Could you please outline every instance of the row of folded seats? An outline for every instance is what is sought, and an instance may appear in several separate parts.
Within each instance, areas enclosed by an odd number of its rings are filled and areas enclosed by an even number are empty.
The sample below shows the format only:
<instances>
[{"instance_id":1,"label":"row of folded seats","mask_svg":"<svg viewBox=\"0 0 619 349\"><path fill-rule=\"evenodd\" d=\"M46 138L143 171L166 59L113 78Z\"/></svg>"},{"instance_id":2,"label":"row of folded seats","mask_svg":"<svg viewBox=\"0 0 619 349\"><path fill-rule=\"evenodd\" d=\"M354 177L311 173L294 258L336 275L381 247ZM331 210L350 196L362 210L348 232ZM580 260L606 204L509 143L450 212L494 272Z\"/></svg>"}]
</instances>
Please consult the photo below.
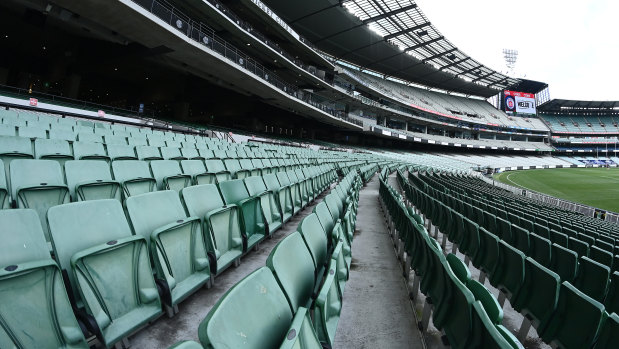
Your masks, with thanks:
<instances>
[{"instance_id":1,"label":"row of folded seats","mask_svg":"<svg viewBox=\"0 0 619 349\"><path fill-rule=\"evenodd\" d=\"M585 256L578 257L576 252L526 230L516 225L492 224L490 219L480 219L488 216L470 209L469 214L455 210L458 206L454 200L445 200L446 196L431 189L427 189L434 197L406 181L403 174L399 174L401 184L407 197L426 217L431 226L435 226L435 235L438 239L438 230L443 234L443 249L446 238L453 243L452 253L459 251L466 256L466 264L470 263L481 272L479 280L483 283L487 277L491 285L500 291L499 300L502 308L504 300L508 300L513 308L525 316L519 332L519 340L525 340L531 325L535 328L540 338L545 342L563 348L614 348L618 340L619 326L619 272L614 272L610 278L610 267ZM526 237L528 244L518 242ZM457 178L451 177L452 182Z\"/></svg>"},{"instance_id":2,"label":"row of folded seats","mask_svg":"<svg viewBox=\"0 0 619 349\"><path fill-rule=\"evenodd\" d=\"M292 348L317 349L332 347L343 301L343 296L352 258L351 249L358 205L358 194L362 181L356 172L351 172L326 196L324 201L315 206L313 213L304 218L295 231L278 243L267 258L266 266L256 270L236 284L216 303L197 329L201 344L190 341L178 343L173 348Z\"/></svg>"},{"instance_id":3,"label":"row of folded seats","mask_svg":"<svg viewBox=\"0 0 619 349\"><path fill-rule=\"evenodd\" d=\"M424 220L418 215L414 213L412 208L406 206L402 197L381 178L379 193L380 202L400 258L403 264L404 275L408 278L411 268L414 273L414 288L411 292L411 297L415 298L419 289L426 297L422 320L419 325L421 329L427 330L431 315L434 326L443 333L445 342L453 348L485 348L522 348L521 344L502 323L503 312L498 302L486 287L470 277L470 271L454 254L444 255L439 244L424 227Z\"/></svg>"},{"instance_id":4,"label":"row of folded seats","mask_svg":"<svg viewBox=\"0 0 619 349\"><path fill-rule=\"evenodd\" d=\"M217 275L233 264L238 265L241 257L269 236L294 214L328 188L338 176L332 168L312 167L307 169L313 174L302 181L285 185L269 183L277 180L276 174L188 186L178 191L164 190L128 196L122 205L117 199L102 199L67 203L50 207L43 218L49 228L49 235L45 234L36 211L31 209L0 210L1 235L3 242L0 248L0 348L88 348L84 334L94 335L106 347L111 347L165 312L171 317L178 309L177 304L201 287L211 285ZM330 194L328 212L339 215L343 207L338 204L346 194L339 189ZM31 172L46 174L48 169L33 168ZM38 188L28 200L35 199L44 188ZM90 165L107 163L96 161Z\"/></svg>"}]
</instances>

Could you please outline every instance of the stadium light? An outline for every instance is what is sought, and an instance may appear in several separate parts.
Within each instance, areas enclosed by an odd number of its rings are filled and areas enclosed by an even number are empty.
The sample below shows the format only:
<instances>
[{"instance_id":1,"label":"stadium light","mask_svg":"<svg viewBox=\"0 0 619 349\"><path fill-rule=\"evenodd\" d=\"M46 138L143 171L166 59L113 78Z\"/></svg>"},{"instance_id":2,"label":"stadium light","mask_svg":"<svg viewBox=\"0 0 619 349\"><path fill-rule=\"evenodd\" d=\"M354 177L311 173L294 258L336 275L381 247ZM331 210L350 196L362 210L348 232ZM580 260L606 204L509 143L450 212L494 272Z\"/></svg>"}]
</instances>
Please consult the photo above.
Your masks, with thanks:
<instances>
[{"instance_id":1,"label":"stadium light","mask_svg":"<svg viewBox=\"0 0 619 349\"><path fill-rule=\"evenodd\" d=\"M509 49L503 49L503 55L505 62L506 65L510 72L512 76L513 75L518 56L518 52L517 50Z\"/></svg>"}]
</instances>

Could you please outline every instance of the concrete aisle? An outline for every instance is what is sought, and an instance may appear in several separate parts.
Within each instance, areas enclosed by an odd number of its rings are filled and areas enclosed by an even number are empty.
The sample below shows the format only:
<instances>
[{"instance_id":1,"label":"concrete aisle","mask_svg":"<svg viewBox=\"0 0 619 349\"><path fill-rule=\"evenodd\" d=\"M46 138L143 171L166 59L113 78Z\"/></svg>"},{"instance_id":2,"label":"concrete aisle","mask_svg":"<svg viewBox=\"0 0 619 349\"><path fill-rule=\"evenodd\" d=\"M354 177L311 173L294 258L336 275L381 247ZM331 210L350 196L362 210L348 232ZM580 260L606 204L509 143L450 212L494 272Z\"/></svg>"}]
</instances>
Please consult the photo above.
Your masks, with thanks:
<instances>
[{"instance_id":1,"label":"concrete aisle","mask_svg":"<svg viewBox=\"0 0 619 349\"><path fill-rule=\"evenodd\" d=\"M378 200L378 192L379 186L378 175L375 176L360 193L359 204L356 226L357 231L352 246L353 256L349 280L346 284L343 307L336 334L334 348L423 348L421 337L415 323L415 319L404 280L393 247L392 241L387 231Z\"/></svg>"}]
</instances>

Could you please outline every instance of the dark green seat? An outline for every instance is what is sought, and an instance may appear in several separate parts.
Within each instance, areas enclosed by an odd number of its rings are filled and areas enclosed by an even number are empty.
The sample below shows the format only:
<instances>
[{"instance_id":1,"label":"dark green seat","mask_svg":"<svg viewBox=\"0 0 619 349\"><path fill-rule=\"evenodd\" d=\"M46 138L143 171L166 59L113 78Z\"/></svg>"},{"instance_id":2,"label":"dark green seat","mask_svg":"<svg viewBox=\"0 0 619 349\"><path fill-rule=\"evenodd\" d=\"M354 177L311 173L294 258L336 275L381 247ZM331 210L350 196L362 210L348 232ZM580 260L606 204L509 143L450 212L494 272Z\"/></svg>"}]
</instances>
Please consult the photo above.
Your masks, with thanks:
<instances>
[{"instance_id":1,"label":"dark green seat","mask_svg":"<svg viewBox=\"0 0 619 349\"><path fill-rule=\"evenodd\" d=\"M604 324L600 330L598 339L595 345L594 349L610 349L617 348L619 341L619 315L616 313L612 313L606 320Z\"/></svg>"},{"instance_id":2,"label":"dark green seat","mask_svg":"<svg viewBox=\"0 0 619 349\"><path fill-rule=\"evenodd\" d=\"M482 338L473 335L473 306L475 299L472 293L452 274L447 271L447 287L450 296L445 298L447 303L446 305L449 310L449 314L442 325L443 329L451 347L456 348L462 348L479 347L475 344Z\"/></svg>"},{"instance_id":3,"label":"dark green seat","mask_svg":"<svg viewBox=\"0 0 619 349\"><path fill-rule=\"evenodd\" d=\"M466 346L469 348L500 349L509 349L513 348L512 344L505 338L488 316L481 302L475 301L472 305L471 319L472 325L471 334L469 335L475 343L474 342Z\"/></svg>"},{"instance_id":4,"label":"dark green seat","mask_svg":"<svg viewBox=\"0 0 619 349\"><path fill-rule=\"evenodd\" d=\"M454 274L462 283L466 285L471 279L471 275L470 271L464 262L455 255L450 253L445 257L450 267Z\"/></svg>"},{"instance_id":5,"label":"dark green seat","mask_svg":"<svg viewBox=\"0 0 619 349\"><path fill-rule=\"evenodd\" d=\"M553 229L554 230L550 230L550 239L552 242L557 244L566 248L568 247L568 236L558 231Z\"/></svg>"},{"instance_id":6,"label":"dark green seat","mask_svg":"<svg viewBox=\"0 0 619 349\"><path fill-rule=\"evenodd\" d=\"M155 266L156 277L168 285L165 302L172 308L209 281L210 273L205 237L203 233L200 218L196 216L188 217L176 191L167 190L143 194L127 198L125 205L134 233L143 236L150 244L151 255Z\"/></svg>"},{"instance_id":7,"label":"dark green seat","mask_svg":"<svg viewBox=\"0 0 619 349\"><path fill-rule=\"evenodd\" d=\"M327 250L327 236L316 214L312 213L304 218L299 225L298 229L301 234L312 257L314 264L316 284L319 284L322 279L326 267L329 261Z\"/></svg>"},{"instance_id":8,"label":"dark green seat","mask_svg":"<svg viewBox=\"0 0 619 349\"><path fill-rule=\"evenodd\" d=\"M609 289L604 302L607 312L612 313L619 313L619 271L614 271L610 278L610 282Z\"/></svg>"},{"instance_id":9,"label":"dark green seat","mask_svg":"<svg viewBox=\"0 0 619 349\"><path fill-rule=\"evenodd\" d=\"M568 248L571 250L575 251L578 255L579 258L584 256L588 256L589 254L589 244L576 238L570 237L568 243Z\"/></svg>"},{"instance_id":10,"label":"dark green seat","mask_svg":"<svg viewBox=\"0 0 619 349\"><path fill-rule=\"evenodd\" d=\"M608 252L608 251L598 247L599 246L592 246L594 245L590 246L589 255L590 258L600 263L609 267L613 267L613 257L612 253Z\"/></svg>"},{"instance_id":11,"label":"dark green seat","mask_svg":"<svg viewBox=\"0 0 619 349\"><path fill-rule=\"evenodd\" d=\"M64 284L61 271L50 256L49 249L36 212L30 209L0 210L0 225L5 228L0 230L0 238L3 242L0 246L0 320L0 347L5 348L89 348L72 310Z\"/></svg>"},{"instance_id":12,"label":"dark green seat","mask_svg":"<svg viewBox=\"0 0 619 349\"><path fill-rule=\"evenodd\" d=\"M512 245L517 249L521 251L522 253L527 254L530 248L530 240L529 234L530 234L528 230L519 226L512 225L512 232L514 241Z\"/></svg>"},{"instance_id":13,"label":"dark green seat","mask_svg":"<svg viewBox=\"0 0 619 349\"><path fill-rule=\"evenodd\" d=\"M493 234L482 228L481 227L479 231L480 237L480 250L476 259L473 260L475 266L485 273L490 278L494 271L498 262L499 254L499 238Z\"/></svg>"},{"instance_id":14,"label":"dark green seat","mask_svg":"<svg viewBox=\"0 0 619 349\"><path fill-rule=\"evenodd\" d=\"M578 273L573 285L588 296L599 302L603 301L607 291L608 282L610 274L610 268L587 257L582 256L579 261Z\"/></svg>"},{"instance_id":15,"label":"dark green seat","mask_svg":"<svg viewBox=\"0 0 619 349\"><path fill-rule=\"evenodd\" d=\"M552 253L551 270L558 274L562 281L566 281L571 282L575 279L578 268L578 257L577 253L555 243L552 246Z\"/></svg>"},{"instance_id":16,"label":"dark green seat","mask_svg":"<svg viewBox=\"0 0 619 349\"><path fill-rule=\"evenodd\" d=\"M543 237L533 233L529 235L530 241L530 250L528 254L532 258L545 267L550 267L551 261L551 255L552 245L551 241Z\"/></svg>"},{"instance_id":17,"label":"dark green seat","mask_svg":"<svg viewBox=\"0 0 619 349\"><path fill-rule=\"evenodd\" d=\"M180 196L190 216L195 217L200 217L203 222L203 232L206 236L206 240L210 266L212 274L219 274L233 263L239 259L243 252L242 224L241 223L239 210L236 205L225 205L215 184L206 184L188 187L181 190Z\"/></svg>"},{"instance_id":18,"label":"dark green seat","mask_svg":"<svg viewBox=\"0 0 619 349\"><path fill-rule=\"evenodd\" d=\"M150 265L147 241L141 236L132 235L122 207L118 200L102 200L86 201L56 206L49 209L48 218L54 253L62 269L66 271L77 304L83 304L84 310L97 322L99 339L105 346L110 347L160 315L162 311L160 299Z\"/></svg>"},{"instance_id":19,"label":"dark green seat","mask_svg":"<svg viewBox=\"0 0 619 349\"><path fill-rule=\"evenodd\" d=\"M499 241L499 259L497 266L490 279L491 284L497 288L506 295L507 299L511 300L516 297L522 286L524 279L524 272L525 274L524 263L526 257L522 252L509 245L503 241Z\"/></svg>"},{"instance_id":20,"label":"dark green seat","mask_svg":"<svg viewBox=\"0 0 619 349\"><path fill-rule=\"evenodd\" d=\"M567 282L562 282L556 309L551 318L546 328L540 335L543 341L549 344L568 349L577 349L588 348L592 346L607 315L602 304L589 297Z\"/></svg>"},{"instance_id":21,"label":"dark green seat","mask_svg":"<svg viewBox=\"0 0 619 349\"><path fill-rule=\"evenodd\" d=\"M528 319L536 330L540 333L544 331L556 307L558 301L561 282L559 275L548 269L530 257L527 257L525 261L525 276L522 288L518 295L511 302L512 307Z\"/></svg>"}]
</instances>

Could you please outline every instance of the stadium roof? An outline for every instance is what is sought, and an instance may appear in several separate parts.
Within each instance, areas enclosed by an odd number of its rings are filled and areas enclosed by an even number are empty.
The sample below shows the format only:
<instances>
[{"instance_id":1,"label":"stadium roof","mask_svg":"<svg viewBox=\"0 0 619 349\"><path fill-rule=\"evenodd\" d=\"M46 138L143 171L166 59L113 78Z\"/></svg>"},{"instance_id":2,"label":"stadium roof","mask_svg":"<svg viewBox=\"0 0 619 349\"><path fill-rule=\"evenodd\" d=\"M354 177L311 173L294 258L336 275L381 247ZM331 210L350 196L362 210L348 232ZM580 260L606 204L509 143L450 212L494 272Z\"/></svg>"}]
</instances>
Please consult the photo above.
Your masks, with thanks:
<instances>
[{"instance_id":1,"label":"stadium roof","mask_svg":"<svg viewBox=\"0 0 619 349\"><path fill-rule=\"evenodd\" d=\"M619 101L583 101L575 100L553 99L539 106L538 107L538 111L546 112L569 111L580 111L585 112L589 111L593 112L598 111L619 112Z\"/></svg>"},{"instance_id":2,"label":"stadium roof","mask_svg":"<svg viewBox=\"0 0 619 349\"><path fill-rule=\"evenodd\" d=\"M522 92L527 93L536 94L548 87L547 83L524 79L521 79L515 84L507 87L506 89L512 91Z\"/></svg>"},{"instance_id":3,"label":"stadium roof","mask_svg":"<svg viewBox=\"0 0 619 349\"><path fill-rule=\"evenodd\" d=\"M498 91L516 84L521 80L509 77L485 66L460 50L439 32L425 16L414 0L314 0L310 1L264 0L267 4L320 49L337 58L386 75L450 91L487 97L497 94Z\"/></svg>"}]
</instances>

